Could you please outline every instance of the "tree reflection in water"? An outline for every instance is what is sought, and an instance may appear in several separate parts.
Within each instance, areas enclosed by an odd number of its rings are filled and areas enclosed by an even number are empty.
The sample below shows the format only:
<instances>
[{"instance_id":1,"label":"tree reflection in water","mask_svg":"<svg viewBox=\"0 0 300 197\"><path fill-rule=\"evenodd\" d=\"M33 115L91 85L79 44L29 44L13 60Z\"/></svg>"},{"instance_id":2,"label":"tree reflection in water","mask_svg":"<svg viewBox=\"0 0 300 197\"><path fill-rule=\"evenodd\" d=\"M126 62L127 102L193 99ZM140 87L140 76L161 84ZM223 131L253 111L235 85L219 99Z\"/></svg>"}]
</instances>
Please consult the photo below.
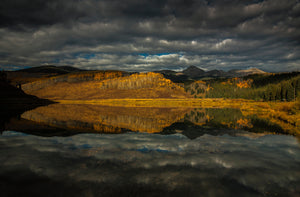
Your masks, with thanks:
<instances>
[{"instance_id":1,"label":"tree reflection in water","mask_svg":"<svg viewBox=\"0 0 300 197\"><path fill-rule=\"evenodd\" d=\"M53 104L48 106L40 107L22 114L21 119L12 121L6 127L11 130L17 130L25 132L31 131L35 134L40 131L40 135L51 135L51 128L53 131L53 135L59 135L60 131L62 136L80 133L122 133L130 131L136 132L157 133L165 134L182 132L184 130L183 134L192 138L203 135L203 133L217 134L222 135L222 133L213 131L220 128L233 129L229 133L231 135L242 130L250 131L253 133L285 133L284 127L278 124L271 122L267 119L260 118L260 116L247 113L246 116L240 109L228 108L187 108L181 107L177 108L141 107L119 107L83 104Z\"/></svg>"}]
</instances>

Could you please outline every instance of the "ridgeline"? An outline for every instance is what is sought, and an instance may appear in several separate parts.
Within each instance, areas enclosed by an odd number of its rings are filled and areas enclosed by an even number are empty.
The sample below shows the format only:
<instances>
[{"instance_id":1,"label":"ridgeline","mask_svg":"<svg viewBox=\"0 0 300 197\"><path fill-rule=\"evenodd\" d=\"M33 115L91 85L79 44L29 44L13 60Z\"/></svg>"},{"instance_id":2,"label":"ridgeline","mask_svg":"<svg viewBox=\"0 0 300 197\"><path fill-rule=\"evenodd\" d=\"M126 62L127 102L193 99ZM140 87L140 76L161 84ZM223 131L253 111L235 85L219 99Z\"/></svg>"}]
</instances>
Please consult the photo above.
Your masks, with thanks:
<instances>
[{"instance_id":1,"label":"ridgeline","mask_svg":"<svg viewBox=\"0 0 300 197\"><path fill-rule=\"evenodd\" d=\"M52 77L42 80L24 84L22 85L22 89L28 94L34 95L40 98L55 100L80 100L103 99L140 98L187 98L192 97L184 91L184 88L174 83L170 80L164 78L162 74L156 73L139 73L131 74L119 71L93 71L91 72L86 72L74 73Z\"/></svg>"}]
</instances>

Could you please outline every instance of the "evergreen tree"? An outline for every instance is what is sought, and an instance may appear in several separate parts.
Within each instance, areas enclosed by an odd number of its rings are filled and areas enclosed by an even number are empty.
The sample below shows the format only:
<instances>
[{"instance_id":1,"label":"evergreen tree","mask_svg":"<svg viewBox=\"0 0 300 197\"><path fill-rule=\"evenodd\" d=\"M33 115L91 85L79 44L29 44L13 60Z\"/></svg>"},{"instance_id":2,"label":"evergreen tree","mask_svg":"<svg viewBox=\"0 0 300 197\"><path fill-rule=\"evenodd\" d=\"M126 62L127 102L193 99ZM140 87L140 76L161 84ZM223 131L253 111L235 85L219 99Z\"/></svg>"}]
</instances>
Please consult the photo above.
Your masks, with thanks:
<instances>
[{"instance_id":1,"label":"evergreen tree","mask_svg":"<svg viewBox=\"0 0 300 197\"><path fill-rule=\"evenodd\" d=\"M290 84L292 83L288 83L286 89L287 87L286 92L286 100L288 101L292 101L294 98L294 89L292 85Z\"/></svg>"}]
</instances>

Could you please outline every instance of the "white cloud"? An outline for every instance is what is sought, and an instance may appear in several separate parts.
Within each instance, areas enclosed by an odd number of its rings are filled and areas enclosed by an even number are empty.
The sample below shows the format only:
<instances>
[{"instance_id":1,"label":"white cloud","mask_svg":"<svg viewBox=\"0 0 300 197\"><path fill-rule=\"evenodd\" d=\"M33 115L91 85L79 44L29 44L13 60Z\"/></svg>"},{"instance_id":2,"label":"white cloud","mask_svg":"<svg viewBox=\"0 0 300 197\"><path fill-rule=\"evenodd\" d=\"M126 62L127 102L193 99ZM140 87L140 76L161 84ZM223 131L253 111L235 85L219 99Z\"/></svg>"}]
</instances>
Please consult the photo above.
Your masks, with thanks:
<instances>
[{"instance_id":1,"label":"white cloud","mask_svg":"<svg viewBox=\"0 0 300 197\"><path fill-rule=\"evenodd\" d=\"M233 42L233 40L231 39L224 39L224 40L220 42L215 44L215 48L218 49L226 48L226 46L231 45L229 44Z\"/></svg>"}]
</instances>

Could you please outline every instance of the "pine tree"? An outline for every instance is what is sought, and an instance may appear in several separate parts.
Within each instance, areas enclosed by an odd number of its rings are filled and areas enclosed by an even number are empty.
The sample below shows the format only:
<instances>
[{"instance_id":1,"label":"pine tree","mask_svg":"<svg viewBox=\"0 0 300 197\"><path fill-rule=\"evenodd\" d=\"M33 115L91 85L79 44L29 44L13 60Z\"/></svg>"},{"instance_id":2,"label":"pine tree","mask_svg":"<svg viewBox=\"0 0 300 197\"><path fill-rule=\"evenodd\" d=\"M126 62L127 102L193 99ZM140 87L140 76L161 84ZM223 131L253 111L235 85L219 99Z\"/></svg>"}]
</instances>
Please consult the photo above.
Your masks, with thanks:
<instances>
[{"instance_id":1,"label":"pine tree","mask_svg":"<svg viewBox=\"0 0 300 197\"><path fill-rule=\"evenodd\" d=\"M286 96L286 100L288 101L292 101L294 98L294 89L292 85L290 84L292 83L288 83L287 85Z\"/></svg>"}]
</instances>

